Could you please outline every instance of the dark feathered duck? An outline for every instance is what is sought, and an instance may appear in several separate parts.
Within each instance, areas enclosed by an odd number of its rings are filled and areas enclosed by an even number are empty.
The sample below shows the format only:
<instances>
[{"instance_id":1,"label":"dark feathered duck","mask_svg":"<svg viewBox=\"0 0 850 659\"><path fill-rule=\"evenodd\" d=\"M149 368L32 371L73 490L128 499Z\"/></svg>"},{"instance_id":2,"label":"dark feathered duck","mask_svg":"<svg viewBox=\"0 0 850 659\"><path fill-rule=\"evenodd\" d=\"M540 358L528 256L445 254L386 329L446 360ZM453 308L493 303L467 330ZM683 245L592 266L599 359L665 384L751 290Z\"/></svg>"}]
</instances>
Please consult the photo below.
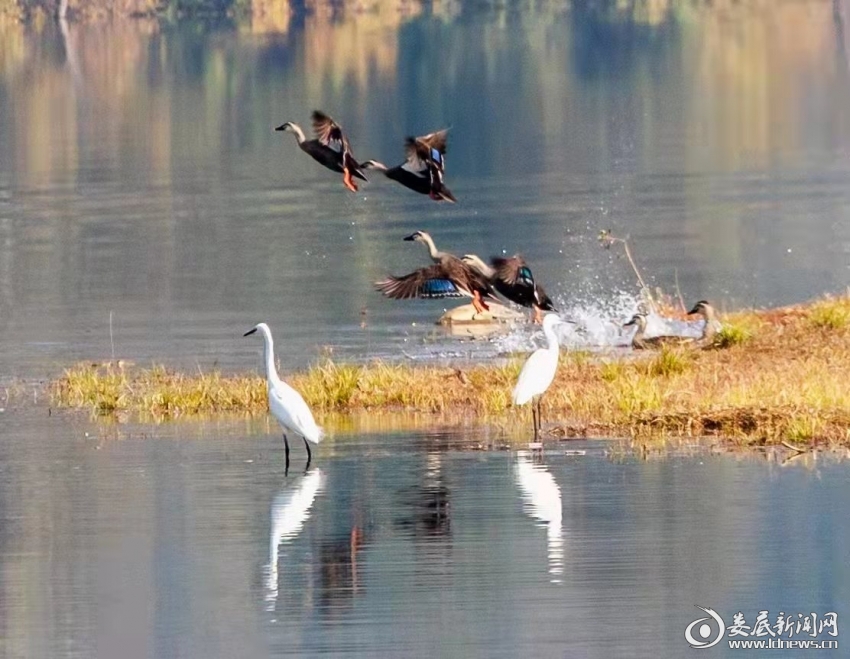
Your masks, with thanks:
<instances>
[{"instance_id":1,"label":"dark feathered duck","mask_svg":"<svg viewBox=\"0 0 850 659\"><path fill-rule=\"evenodd\" d=\"M401 164L390 168L377 160L368 160L359 165L364 169L375 169L381 171L389 178L420 194L428 194L433 200L455 202L456 198L444 184L445 158L448 128L423 136L405 138L405 161Z\"/></svg>"},{"instance_id":2,"label":"dark feathered duck","mask_svg":"<svg viewBox=\"0 0 850 659\"><path fill-rule=\"evenodd\" d=\"M533 309L533 321L538 324L542 322L543 311L556 311L555 307L541 285L536 282L531 270L523 258L517 254L511 257L491 257L491 265L486 264L481 258L473 254L467 254L461 259L466 263L486 277L495 290L505 298L524 307Z\"/></svg>"},{"instance_id":3,"label":"dark feathered duck","mask_svg":"<svg viewBox=\"0 0 850 659\"><path fill-rule=\"evenodd\" d=\"M671 335L665 335L646 337L645 333L647 325L647 315L645 311L638 311L628 322L623 325L625 327L635 326L637 328L631 342L632 347L639 350L648 349L658 349L664 346L679 346L693 344L694 339L690 337L677 336Z\"/></svg>"},{"instance_id":4,"label":"dark feathered duck","mask_svg":"<svg viewBox=\"0 0 850 659\"><path fill-rule=\"evenodd\" d=\"M431 236L423 231L418 231L404 238L404 240L424 243L434 264L400 277L391 276L374 284L376 289L388 297L395 299L430 298L449 298L470 297L477 314L489 309L483 297L492 297L492 289L486 277L452 254L437 250Z\"/></svg>"},{"instance_id":5,"label":"dark feathered duck","mask_svg":"<svg viewBox=\"0 0 850 659\"><path fill-rule=\"evenodd\" d=\"M699 300L688 313L688 315L701 315L705 322L701 338L701 342L707 346L713 344L715 338L722 328L722 324L717 317L717 313L713 306L706 300Z\"/></svg>"},{"instance_id":6,"label":"dark feathered duck","mask_svg":"<svg viewBox=\"0 0 850 659\"><path fill-rule=\"evenodd\" d=\"M275 128L276 131L293 132L300 148L318 162L330 170L342 173L345 186L354 193L359 189L352 177L356 177L364 181L368 180L353 155L348 139L340 126L331 117L317 110L312 113L312 124L316 139L307 140L303 131L297 123L287 122Z\"/></svg>"}]
</instances>

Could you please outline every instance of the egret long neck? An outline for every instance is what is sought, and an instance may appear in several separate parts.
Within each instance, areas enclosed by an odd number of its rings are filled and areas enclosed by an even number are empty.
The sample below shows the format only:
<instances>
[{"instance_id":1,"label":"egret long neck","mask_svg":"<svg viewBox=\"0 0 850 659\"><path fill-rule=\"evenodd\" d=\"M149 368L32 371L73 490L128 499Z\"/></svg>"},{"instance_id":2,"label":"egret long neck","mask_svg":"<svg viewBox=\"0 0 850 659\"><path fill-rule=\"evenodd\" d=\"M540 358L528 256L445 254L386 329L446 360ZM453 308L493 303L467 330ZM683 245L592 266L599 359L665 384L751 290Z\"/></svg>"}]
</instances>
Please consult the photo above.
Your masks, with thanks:
<instances>
[{"instance_id":1,"label":"egret long neck","mask_svg":"<svg viewBox=\"0 0 850 659\"><path fill-rule=\"evenodd\" d=\"M279 379L275 366L274 351L274 344L272 336L268 331L264 331L264 361L267 379L270 383L277 382Z\"/></svg>"},{"instance_id":2,"label":"egret long neck","mask_svg":"<svg viewBox=\"0 0 850 659\"><path fill-rule=\"evenodd\" d=\"M547 340L547 350L555 353L559 352L559 341L553 327L543 325L545 326L543 328L545 336Z\"/></svg>"}]
</instances>

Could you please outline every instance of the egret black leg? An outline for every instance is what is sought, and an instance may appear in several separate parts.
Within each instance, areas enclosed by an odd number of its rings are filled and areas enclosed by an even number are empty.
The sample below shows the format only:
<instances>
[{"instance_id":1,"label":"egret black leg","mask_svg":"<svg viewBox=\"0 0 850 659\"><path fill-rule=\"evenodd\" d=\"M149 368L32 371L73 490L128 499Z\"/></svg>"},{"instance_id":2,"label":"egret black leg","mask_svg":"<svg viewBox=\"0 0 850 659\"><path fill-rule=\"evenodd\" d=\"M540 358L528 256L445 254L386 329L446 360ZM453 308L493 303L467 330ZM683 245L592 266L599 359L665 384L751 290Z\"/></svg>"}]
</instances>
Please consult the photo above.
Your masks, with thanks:
<instances>
[{"instance_id":1,"label":"egret black leg","mask_svg":"<svg viewBox=\"0 0 850 659\"><path fill-rule=\"evenodd\" d=\"M311 456L311 450L308 442L305 437L304 441L307 452L308 457L307 462L305 469L306 472L309 468L311 463L312 454Z\"/></svg>"},{"instance_id":2,"label":"egret black leg","mask_svg":"<svg viewBox=\"0 0 850 659\"><path fill-rule=\"evenodd\" d=\"M290 464L290 450L287 438L285 432L283 436L284 437L285 451L285 471L287 475Z\"/></svg>"},{"instance_id":3,"label":"egret black leg","mask_svg":"<svg viewBox=\"0 0 850 659\"><path fill-rule=\"evenodd\" d=\"M538 424L538 429L542 429L542 410L541 406L542 396L540 396L537 400L537 406L538 410L537 412Z\"/></svg>"},{"instance_id":4,"label":"egret black leg","mask_svg":"<svg viewBox=\"0 0 850 659\"><path fill-rule=\"evenodd\" d=\"M537 442L538 438L538 425L537 410L533 401L532 404L533 429L534 441Z\"/></svg>"}]
</instances>

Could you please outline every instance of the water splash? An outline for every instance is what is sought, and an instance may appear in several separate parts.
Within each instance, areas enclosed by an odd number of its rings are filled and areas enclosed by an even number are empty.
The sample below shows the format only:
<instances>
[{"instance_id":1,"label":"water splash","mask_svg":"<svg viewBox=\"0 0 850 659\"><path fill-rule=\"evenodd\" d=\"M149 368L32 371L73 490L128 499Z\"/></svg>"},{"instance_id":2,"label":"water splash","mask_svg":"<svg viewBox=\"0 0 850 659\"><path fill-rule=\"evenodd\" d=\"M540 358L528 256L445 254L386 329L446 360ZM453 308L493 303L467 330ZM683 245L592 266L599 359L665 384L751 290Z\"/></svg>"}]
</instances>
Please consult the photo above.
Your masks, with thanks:
<instances>
[{"instance_id":1,"label":"water splash","mask_svg":"<svg viewBox=\"0 0 850 659\"><path fill-rule=\"evenodd\" d=\"M493 334L478 336L465 336L445 327L428 326L424 333L409 332L397 352L387 351L385 358L401 357L410 361L439 364L477 363L530 352L545 344L541 326L524 322L509 325L497 326ZM622 326L639 310L641 299L637 294L624 291L613 291L601 295L593 292L570 296L569 300L562 297L555 300L560 317L568 322L556 328L560 344L564 349L598 351L614 349L629 349L634 329ZM651 312L647 318L646 336L671 335L699 338L702 332L703 321L694 322L665 318Z\"/></svg>"}]
</instances>

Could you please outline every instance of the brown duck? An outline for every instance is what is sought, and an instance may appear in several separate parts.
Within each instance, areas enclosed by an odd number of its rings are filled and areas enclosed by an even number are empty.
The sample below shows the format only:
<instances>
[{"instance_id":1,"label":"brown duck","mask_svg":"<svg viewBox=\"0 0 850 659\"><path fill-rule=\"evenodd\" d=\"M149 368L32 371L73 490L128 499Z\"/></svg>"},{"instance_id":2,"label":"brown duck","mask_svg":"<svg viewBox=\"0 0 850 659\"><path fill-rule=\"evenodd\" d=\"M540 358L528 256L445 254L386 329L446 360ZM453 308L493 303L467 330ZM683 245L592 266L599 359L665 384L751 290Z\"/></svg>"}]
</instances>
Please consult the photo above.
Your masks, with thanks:
<instances>
[{"instance_id":1,"label":"brown duck","mask_svg":"<svg viewBox=\"0 0 850 659\"><path fill-rule=\"evenodd\" d=\"M493 291L486 277L472 268L454 255L437 250L431 236L423 231L418 231L404 238L404 240L424 243L434 264L400 277L390 277L375 283L376 289L388 297L395 299L430 298L449 298L470 297L477 314L489 309L484 298L493 296Z\"/></svg>"},{"instance_id":2,"label":"brown duck","mask_svg":"<svg viewBox=\"0 0 850 659\"><path fill-rule=\"evenodd\" d=\"M318 162L330 170L343 173L343 181L345 186L354 193L358 188L352 177L356 177L364 181L368 180L352 154L349 142L341 127L332 118L320 111L316 110L312 114L312 124L316 139L307 140L303 131L297 123L287 122L275 128L276 131L293 132L300 148Z\"/></svg>"},{"instance_id":3,"label":"brown duck","mask_svg":"<svg viewBox=\"0 0 850 659\"><path fill-rule=\"evenodd\" d=\"M448 128L423 136L405 138L405 162L392 168L376 160L367 160L359 166L364 169L375 169L383 172L385 176L420 194L428 194L434 201L443 201L456 202L456 198L446 186L443 181L445 170L445 156Z\"/></svg>"},{"instance_id":4,"label":"brown duck","mask_svg":"<svg viewBox=\"0 0 850 659\"><path fill-rule=\"evenodd\" d=\"M664 346L680 346L694 343L694 338L687 337L668 335L645 337L647 321L647 314L643 311L638 311L623 327L637 326L637 329L632 339L631 344L634 349L658 349Z\"/></svg>"},{"instance_id":5,"label":"brown duck","mask_svg":"<svg viewBox=\"0 0 850 659\"><path fill-rule=\"evenodd\" d=\"M700 340L702 344L708 345L712 344L717 334L722 328L722 324L717 317L717 313L713 306L706 300L699 300L688 313L688 315L701 315L705 322Z\"/></svg>"},{"instance_id":6,"label":"brown duck","mask_svg":"<svg viewBox=\"0 0 850 659\"><path fill-rule=\"evenodd\" d=\"M538 324L542 323L543 311L556 311L555 307L543 288L534 278L531 270L523 258L517 254L511 257L491 257L491 265L486 264L481 258L474 254L467 254L462 257L463 261L486 277L497 292L507 299L521 306L533 309L533 321Z\"/></svg>"}]
</instances>

